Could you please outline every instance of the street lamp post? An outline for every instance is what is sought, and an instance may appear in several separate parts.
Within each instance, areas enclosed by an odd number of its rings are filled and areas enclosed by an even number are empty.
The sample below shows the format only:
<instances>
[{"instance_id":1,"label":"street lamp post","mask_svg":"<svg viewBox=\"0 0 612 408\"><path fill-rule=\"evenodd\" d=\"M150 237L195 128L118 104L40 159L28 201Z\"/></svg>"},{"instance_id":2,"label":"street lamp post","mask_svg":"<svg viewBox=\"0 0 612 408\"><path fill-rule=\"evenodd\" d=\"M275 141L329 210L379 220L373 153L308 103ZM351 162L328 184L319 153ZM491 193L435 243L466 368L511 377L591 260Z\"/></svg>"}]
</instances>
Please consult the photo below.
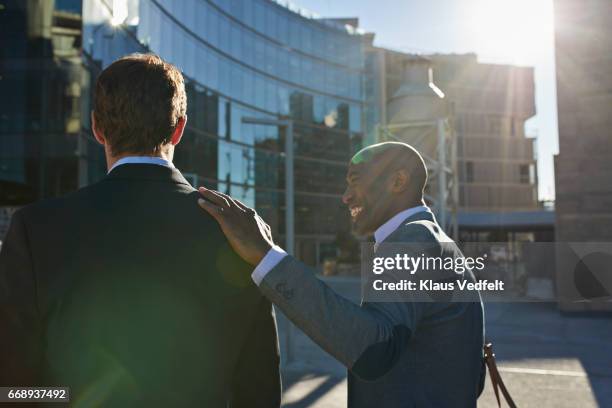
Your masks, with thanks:
<instances>
[{"instance_id":1,"label":"street lamp post","mask_svg":"<svg viewBox=\"0 0 612 408\"><path fill-rule=\"evenodd\" d=\"M284 128L286 133L285 138L285 229L285 251L290 254L294 254L295 237L294 222L295 216L294 193L294 152L293 129L293 120L289 119L268 119L243 117L242 124L251 124L277 126Z\"/></svg>"},{"instance_id":2,"label":"street lamp post","mask_svg":"<svg viewBox=\"0 0 612 408\"><path fill-rule=\"evenodd\" d=\"M249 124L277 126L285 129L285 251L289 254L294 254L295 237L294 222L295 218L294 191L294 151L293 128L293 121L290 119L274 119L254 118L242 117L242 124ZM293 326L291 322L287 321L287 327L285 331L285 358L282 365L287 366L294 358L292 339Z\"/></svg>"}]
</instances>

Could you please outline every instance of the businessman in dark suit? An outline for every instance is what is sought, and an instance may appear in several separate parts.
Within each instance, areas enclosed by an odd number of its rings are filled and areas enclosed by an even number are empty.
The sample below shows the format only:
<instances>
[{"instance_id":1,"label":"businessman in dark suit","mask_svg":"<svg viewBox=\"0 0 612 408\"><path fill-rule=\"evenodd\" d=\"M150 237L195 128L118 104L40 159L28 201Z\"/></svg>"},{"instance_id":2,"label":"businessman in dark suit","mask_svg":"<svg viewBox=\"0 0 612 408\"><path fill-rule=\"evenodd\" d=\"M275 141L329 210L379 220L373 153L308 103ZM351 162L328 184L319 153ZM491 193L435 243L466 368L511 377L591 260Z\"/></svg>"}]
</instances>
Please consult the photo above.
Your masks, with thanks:
<instances>
[{"instance_id":1,"label":"businessman in dark suit","mask_svg":"<svg viewBox=\"0 0 612 408\"><path fill-rule=\"evenodd\" d=\"M199 204L218 221L232 245L243 258L255 266L251 276L263 293L288 316L290 320L348 369L348 404L349 408L459 407L474 407L483 387L485 371L483 357L484 329L482 304L478 292L460 296L459 302L446 296L392 295L377 301L365 300L358 306L339 295L315 276L315 271L274 245L269 228L254 210L224 194L210 190L200 189L204 199ZM365 148L356 154L350 162L347 177L348 186L343 198L350 211L354 229L357 235L374 235L376 256L385 255L390 243L403 244L407 255L446 259L464 258L461 252L438 224L434 216L424 203L423 194L427 179L426 167L419 153L404 143L387 142ZM461 280L475 282L474 274L468 270L462 274L440 271L427 276L440 276L440 281Z\"/></svg>"},{"instance_id":2,"label":"businessman in dark suit","mask_svg":"<svg viewBox=\"0 0 612 408\"><path fill-rule=\"evenodd\" d=\"M104 180L64 197L29 205L15 213L0 255L0 386L71 386L72 406L155 407L279 407L280 403L279 359L273 308L248 277L250 267L233 252L213 217L202 217L196 192L172 164L174 147L179 143L186 123L186 97L182 75L175 67L152 55L132 55L116 61L103 71L97 81L92 121L95 138L104 146L109 173Z\"/></svg>"}]
</instances>

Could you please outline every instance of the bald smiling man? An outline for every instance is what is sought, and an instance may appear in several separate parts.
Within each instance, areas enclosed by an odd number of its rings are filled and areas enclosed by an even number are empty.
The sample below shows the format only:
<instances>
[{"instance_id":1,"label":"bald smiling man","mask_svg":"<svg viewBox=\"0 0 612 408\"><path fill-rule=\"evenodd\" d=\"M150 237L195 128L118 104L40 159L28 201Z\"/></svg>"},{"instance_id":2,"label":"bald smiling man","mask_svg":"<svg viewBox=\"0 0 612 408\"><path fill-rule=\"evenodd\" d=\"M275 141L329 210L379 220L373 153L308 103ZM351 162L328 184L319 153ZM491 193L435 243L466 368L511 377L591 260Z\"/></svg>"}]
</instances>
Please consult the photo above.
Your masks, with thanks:
<instances>
[{"instance_id":1,"label":"bald smiling man","mask_svg":"<svg viewBox=\"0 0 612 408\"><path fill-rule=\"evenodd\" d=\"M432 302L418 301L407 296L383 302L364 301L358 306L339 295L315 276L315 270L305 265L274 244L269 227L252 209L224 194L201 188L199 204L217 220L236 252L255 267L251 276L260 291L312 339L348 369L348 404L349 408L368 407L475 407L484 383L483 343L484 339L483 307L478 293L472 301L452 302L443 300ZM387 142L368 147L358 152L350 161L346 178L348 185L342 199L350 211L354 233L363 236L373 235L377 248L383 243L410 243L411 249L416 245L415 256L426 251L429 256L461 258L461 252L444 232L423 200L423 193L427 180L427 172L421 154L405 143ZM469 270L463 278L475 281Z\"/></svg>"}]
</instances>

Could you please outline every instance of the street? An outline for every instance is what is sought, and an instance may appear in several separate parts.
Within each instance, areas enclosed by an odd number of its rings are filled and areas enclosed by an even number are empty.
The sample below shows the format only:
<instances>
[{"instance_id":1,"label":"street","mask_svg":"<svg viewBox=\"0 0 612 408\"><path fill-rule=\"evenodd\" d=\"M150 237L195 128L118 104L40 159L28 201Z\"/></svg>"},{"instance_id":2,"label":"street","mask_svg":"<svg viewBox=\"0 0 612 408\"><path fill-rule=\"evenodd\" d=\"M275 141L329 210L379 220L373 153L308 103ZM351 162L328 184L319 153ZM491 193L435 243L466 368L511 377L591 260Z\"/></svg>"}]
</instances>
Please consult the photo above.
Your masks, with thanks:
<instances>
[{"instance_id":1,"label":"street","mask_svg":"<svg viewBox=\"0 0 612 408\"><path fill-rule=\"evenodd\" d=\"M518 407L612 407L612 316L568 316L558 313L555 304L547 303L487 303L485 309L487 338L494 343L499 369L508 388ZM337 408L346 406L346 376L344 368L297 329L293 328L291 334L293 360L283 369L284 394L283 407ZM356 302L358 282L349 278L327 278L327 282L344 296ZM485 389L479 400L479 407L497 407L488 376ZM282 353L286 350L287 323L281 313L277 313Z\"/></svg>"}]
</instances>

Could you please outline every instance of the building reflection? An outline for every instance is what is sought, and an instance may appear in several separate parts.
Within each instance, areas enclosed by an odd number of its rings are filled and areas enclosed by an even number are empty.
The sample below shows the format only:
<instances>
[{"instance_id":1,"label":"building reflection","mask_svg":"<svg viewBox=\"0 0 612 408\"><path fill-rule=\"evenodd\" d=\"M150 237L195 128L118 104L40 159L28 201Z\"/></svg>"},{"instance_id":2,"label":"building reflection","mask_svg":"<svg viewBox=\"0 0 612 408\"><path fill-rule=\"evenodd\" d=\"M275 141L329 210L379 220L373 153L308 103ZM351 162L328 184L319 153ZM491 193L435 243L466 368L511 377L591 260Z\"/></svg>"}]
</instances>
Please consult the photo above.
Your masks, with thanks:
<instances>
[{"instance_id":1,"label":"building reflection","mask_svg":"<svg viewBox=\"0 0 612 408\"><path fill-rule=\"evenodd\" d=\"M338 254L338 235L350 240L348 214L340 208L346 165L353 151L362 144L364 36L344 22L312 18L304 12L266 0L223 1L219 0L85 0L29 1L5 0L0 15L1 37L11 39L11 47L2 47L1 93L12 97L0 100L0 206L5 209L60 195L101 179L107 173L103 153L91 136L89 117L93 84L100 71L114 60L132 52L154 52L183 70L188 98L188 126L174 163L194 183L228 192L256 209L268 220L282 243L284 230L284 134L279 128L241 123L245 117L295 120L296 253L313 266Z\"/></svg>"}]
</instances>

